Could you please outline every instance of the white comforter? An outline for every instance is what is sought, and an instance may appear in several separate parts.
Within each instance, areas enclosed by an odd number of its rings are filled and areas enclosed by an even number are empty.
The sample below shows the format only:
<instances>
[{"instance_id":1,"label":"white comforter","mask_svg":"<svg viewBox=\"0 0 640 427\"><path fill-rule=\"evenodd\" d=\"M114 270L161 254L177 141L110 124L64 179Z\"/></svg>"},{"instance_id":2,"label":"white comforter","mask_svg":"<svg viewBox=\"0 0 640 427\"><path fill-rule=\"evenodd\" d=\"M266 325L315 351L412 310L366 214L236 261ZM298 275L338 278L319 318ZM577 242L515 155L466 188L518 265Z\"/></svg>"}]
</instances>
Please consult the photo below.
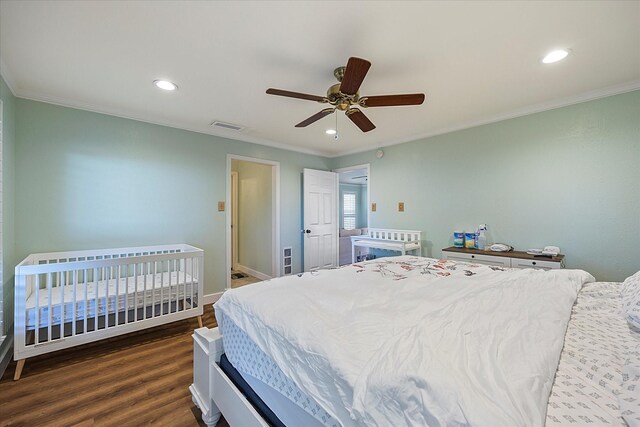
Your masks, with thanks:
<instances>
[{"instance_id":1,"label":"white comforter","mask_svg":"<svg viewBox=\"0 0 640 427\"><path fill-rule=\"evenodd\" d=\"M270 356L286 375L344 425L515 426L544 426L546 407L572 306L582 285L594 278L581 270L514 270L405 256L371 261L338 269L277 279L255 286L248 286L226 292L215 306L246 332L259 348Z\"/></svg>"}]
</instances>

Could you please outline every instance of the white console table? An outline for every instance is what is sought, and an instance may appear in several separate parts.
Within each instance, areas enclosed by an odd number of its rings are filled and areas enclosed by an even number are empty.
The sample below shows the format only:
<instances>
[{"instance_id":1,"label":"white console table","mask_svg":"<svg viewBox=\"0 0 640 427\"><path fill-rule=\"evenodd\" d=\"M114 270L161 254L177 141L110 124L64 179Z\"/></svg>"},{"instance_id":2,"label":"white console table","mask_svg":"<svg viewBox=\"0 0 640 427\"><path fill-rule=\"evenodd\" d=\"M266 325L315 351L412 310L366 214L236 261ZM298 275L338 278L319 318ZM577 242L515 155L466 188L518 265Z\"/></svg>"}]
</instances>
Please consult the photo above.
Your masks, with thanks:
<instances>
[{"instance_id":1,"label":"white console table","mask_svg":"<svg viewBox=\"0 0 640 427\"><path fill-rule=\"evenodd\" d=\"M351 236L352 248L352 263L356 262L355 256L356 252L356 247L365 247L375 249L398 251L404 255L410 251L416 251L419 256L421 252L421 231L409 230L381 229L370 228L367 235Z\"/></svg>"}]
</instances>

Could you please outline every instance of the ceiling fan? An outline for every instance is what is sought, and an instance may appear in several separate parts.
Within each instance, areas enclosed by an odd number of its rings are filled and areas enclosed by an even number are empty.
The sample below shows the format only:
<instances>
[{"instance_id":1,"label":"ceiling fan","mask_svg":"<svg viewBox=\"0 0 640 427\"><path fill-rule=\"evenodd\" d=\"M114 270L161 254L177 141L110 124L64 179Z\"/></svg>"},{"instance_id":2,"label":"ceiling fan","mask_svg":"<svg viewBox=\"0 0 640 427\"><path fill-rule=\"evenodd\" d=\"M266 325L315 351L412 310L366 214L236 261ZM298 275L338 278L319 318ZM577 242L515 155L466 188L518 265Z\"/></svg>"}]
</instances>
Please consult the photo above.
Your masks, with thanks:
<instances>
[{"instance_id":1,"label":"ceiling fan","mask_svg":"<svg viewBox=\"0 0 640 427\"><path fill-rule=\"evenodd\" d=\"M416 105L422 104L425 98L424 93L372 96L359 96L359 89L371 65L369 61L355 57L350 57L346 66L339 67L334 70L334 75L339 83L332 85L327 91L326 97L271 88L267 89L266 94L296 98L330 104L334 107L324 109L310 117L295 125L295 127L305 127L338 110L343 111L350 120L364 132L368 132L376 128L375 126L358 107L368 108L373 107Z\"/></svg>"}]
</instances>

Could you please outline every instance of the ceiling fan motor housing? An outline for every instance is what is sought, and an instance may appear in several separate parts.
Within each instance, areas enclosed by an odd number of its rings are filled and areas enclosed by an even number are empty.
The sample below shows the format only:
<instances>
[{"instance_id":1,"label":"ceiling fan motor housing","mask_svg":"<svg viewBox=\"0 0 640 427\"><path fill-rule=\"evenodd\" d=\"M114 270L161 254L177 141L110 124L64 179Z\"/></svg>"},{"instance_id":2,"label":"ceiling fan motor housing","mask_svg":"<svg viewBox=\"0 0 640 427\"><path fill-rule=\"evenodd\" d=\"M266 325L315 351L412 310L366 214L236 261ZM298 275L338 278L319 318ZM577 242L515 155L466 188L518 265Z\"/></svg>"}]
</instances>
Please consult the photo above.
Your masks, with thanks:
<instances>
[{"instance_id":1,"label":"ceiling fan motor housing","mask_svg":"<svg viewBox=\"0 0 640 427\"><path fill-rule=\"evenodd\" d=\"M359 95L358 91L355 95L347 95L341 92L340 89L341 83L338 83L331 86L327 91L327 98L329 103L336 106L337 109L344 111L348 109L352 105L358 103Z\"/></svg>"}]
</instances>

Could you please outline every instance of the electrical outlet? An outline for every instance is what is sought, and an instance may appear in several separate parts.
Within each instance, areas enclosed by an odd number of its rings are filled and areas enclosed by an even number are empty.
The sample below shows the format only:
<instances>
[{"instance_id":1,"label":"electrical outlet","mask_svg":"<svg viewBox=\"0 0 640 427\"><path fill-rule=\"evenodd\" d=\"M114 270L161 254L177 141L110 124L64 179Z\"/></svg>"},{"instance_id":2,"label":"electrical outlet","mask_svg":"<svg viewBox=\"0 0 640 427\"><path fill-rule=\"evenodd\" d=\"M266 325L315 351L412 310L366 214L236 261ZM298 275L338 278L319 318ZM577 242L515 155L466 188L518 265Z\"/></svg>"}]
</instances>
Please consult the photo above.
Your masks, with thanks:
<instances>
[{"instance_id":1,"label":"electrical outlet","mask_svg":"<svg viewBox=\"0 0 640 427\"><path fill-rule=\"evenodd\" d=\"M377 208L377 204L374 202L375 203L371 203L371 212L376 212Z\"/></svg>"},{"instance_id":2,"label":"electrical outlet","mask_svg":"<svg viewBox=\"0 0 640 427\"><path fill-rule=\"evenodd\" d=\"M221 212L225 211L225 202L223 201L219 201L218 204L218 211Z\"/></svg>"},{"instance_id":3,"label":"electrical outlet","mask_svg":"<svg viewBox=\"0 0 640 427\"><path fill-rule=\"evenodd\" d=\"M399 212L403 212L405 211L405 207L404 202L399 202L398 205L398 210Z\"/></svg>"}]
</instances>

